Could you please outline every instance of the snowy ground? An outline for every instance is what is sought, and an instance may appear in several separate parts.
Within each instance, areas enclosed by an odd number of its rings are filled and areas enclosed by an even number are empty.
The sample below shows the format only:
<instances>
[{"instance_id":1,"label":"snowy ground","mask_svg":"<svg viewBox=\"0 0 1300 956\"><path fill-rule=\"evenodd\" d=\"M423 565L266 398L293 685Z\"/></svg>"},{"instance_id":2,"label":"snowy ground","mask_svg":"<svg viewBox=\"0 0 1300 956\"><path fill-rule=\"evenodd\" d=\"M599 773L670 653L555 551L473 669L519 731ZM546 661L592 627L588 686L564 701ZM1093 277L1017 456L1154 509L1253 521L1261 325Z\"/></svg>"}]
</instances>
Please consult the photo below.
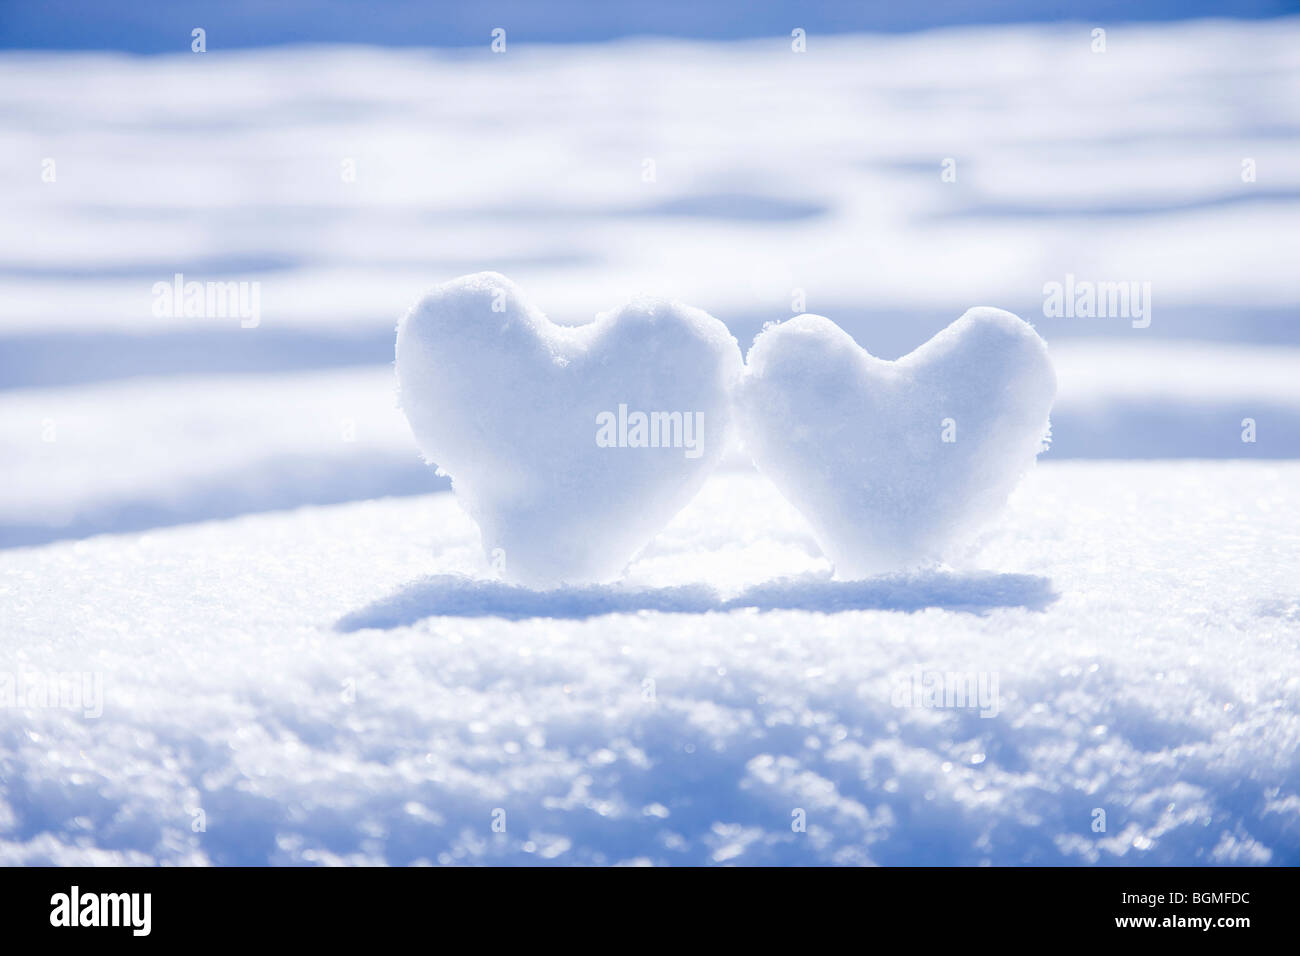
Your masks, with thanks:
<instances>
[{"instance_id":1,"label":"snowy ground","mask_svg":"<svg viewBox=\"0 0 1300 956\"><path fill-rule=\"evenodd\" d=\"M985 27L896 36L810 36L807 54L792 54L788 35L734 43L655 41L440 51L321 47L171 55L0 53L0 694L23 674L101 674L104 712L0 706L0 862L443 860L1300 863L1297 478L1300 453L1300 277L1289 242L1300 221L1300 20L1111 25L1105 55L1089 52L1091 24ZM711 311L747 346L764 322L788 317L797 292L881 357L901 356L977 303L1015 310L1044 335L1061 380L1050 453L968 567L916 579L834 584L801 519L737 457L647 550L624 588L541 595L490 584L473 529L418 456L392 396L395 319L429 285L482 268L507 272L557 321L581 322L641 291L672 295ZM1152 323L1044 316L1043 285L1065 278L1152 283ZM179 272L191 280L260 282L261 322L155 316L151 289ZM931 671L999 675L998 714L893 706L906 675Z\"/></svg>"},{"instance_id":2,"label":"snowy ground","mask_svg":"<svg viewBox=\"0 0 1300 956\"><path fill-rule=\"evenodd\" d=\"M538 594L459 574L483 574L474 529L448 494L369 501L2 553L3 656L25 671L102 673L102 717L61 709L0 710L0 862L379 862L1300 863L1300 607L1294 573L1300 552L1299 464L1079 463L1043 465L967 569L863 583L832 583L803 522L757 474L719 475L652 545L623 587ZM936 672L997 675L997 694L980 709L913 707L899 692L915 674ZM1106 831L1093 832L1094 810L1105 810ZM505 810L505 833L493 832L494 811ZM807 831L790 828L802 808Z\"/></svg>"}]
</instances>

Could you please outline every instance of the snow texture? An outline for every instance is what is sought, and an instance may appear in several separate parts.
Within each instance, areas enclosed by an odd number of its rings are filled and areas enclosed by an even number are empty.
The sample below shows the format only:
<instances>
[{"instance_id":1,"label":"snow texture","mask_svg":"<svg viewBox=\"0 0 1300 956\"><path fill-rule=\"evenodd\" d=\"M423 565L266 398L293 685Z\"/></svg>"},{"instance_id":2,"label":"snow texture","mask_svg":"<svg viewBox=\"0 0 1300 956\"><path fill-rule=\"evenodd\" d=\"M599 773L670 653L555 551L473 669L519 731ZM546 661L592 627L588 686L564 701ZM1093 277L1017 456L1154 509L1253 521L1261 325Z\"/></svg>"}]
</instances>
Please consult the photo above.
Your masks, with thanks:
<instances>
[{"instance_id":1,"label":"snow texture","mask_svg":"<svg viewBox=\"0 0 1300 956\"><path fill-rule=\"evenodd\" d=\"M1044 343L1027 323L1001 309L973 308L919 349L894 362L874 358L828 318L805 314L763 331L749 352L745 375L736 395L743 441L759 467L808 519L839 577L858 578L911 567L946 556L995 516L1043 446L1057 381Z\"/></svg>"},{"instance_id":2,"label":"snow texture","mask_svg":"<svg viewBox=\"0 0 1300 956\"><path fill-rule=\"evenodd\" d=\"M396 364L401 403L425 458L451 477L454 492L481 529L484 549L514 582L540 586L609 580L692 498L733 441L731 392L743 366L739 347L723 324L700 310L672 302L642 299L581 326L557 326L525 301L513 283L497 273L480 273L440 285L421 299L398 325Z\"/></svg>"},{"instance_id":3,"label":"snow texture","mask_svg":"<svg viewBox=\"0 0 1300 956\"><path fill-rule=\"evenodd\" d=\"M898 36L809 34L808 54L792 54L786 26L741 43L638 39L595 45L534 45L512 30L509 55L445 50L297 47L190 54L185 31L162 30L175 55L0 52L0 626L0 862L457 862L1300 863L1296 467L1300 451L1300 277L1290 245L1300 207L1300 17L1257 22L1110 23L1106 55L1090 53L1090 23L988 26ZM961 563L862 582L837 582L804 517L733 455L633 563L623 583L534 590L496 580L473 523L421 459L393 393L393 319L432 283L488 268L505 270L560 322L586 318L642 292L707 308L747 349L765 323L809 310L828 315L879 358L898 358L927 341L972 302L990 302L1034 321L1060 377L1051 449ZM1152 283L1152 322L1042 315L1044 283L1068 277ZM150 288L179 272L189 280L260 282L261 321L153 314ZM998 714L910 705L917 673L999 674ZM101 675L103 715L5 696L18 677Z\"/></svg>"},{"instance_id":4,"label":"snow texture","mask_svg":"<svg viewBox=\"0 0 1300 956\"><path fill-rule=\"evenodd\" d=\"M530 591L492 581L472 524L449 493L324 507L0 552L0 653L9 672L102 675L102 716L54 706L0 706L0 863L733 863L1300 864L1300 612L1294 580L1300 554L1296 463L1043 463L1030 475L980 549L974 568L836 583L803 518L758 474L718 474L650 546L621 585ZM913 688L928 675L997 676L997 695L978 707L935 706Z\"/></svg>"}]
</instances>

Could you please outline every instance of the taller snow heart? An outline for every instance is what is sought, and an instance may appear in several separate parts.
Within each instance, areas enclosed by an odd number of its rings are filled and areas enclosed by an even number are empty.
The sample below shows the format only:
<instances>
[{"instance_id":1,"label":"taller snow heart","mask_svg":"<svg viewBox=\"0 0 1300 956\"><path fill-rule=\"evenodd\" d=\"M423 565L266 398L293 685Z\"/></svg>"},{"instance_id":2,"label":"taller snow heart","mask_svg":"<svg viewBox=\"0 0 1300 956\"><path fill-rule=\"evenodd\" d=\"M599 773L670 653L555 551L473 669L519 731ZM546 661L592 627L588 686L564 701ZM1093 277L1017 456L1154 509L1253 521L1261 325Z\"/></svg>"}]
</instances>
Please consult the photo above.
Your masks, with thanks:
<instances>
[{"instance_id":1,"label":"taller snow heart","mask_svg":"<svg viewBox=\"0 0 1300 956\"><path fill-rule=\"evenodd\" d=\"M738 345L722 323L699 309L661 300L639 300L577 328L557 325L526 301L513 282L496 273L478 273L438 286L422 298L397 326L396 363L400 400L424 457L450 476L458 500L479 525L486 553L508 580L535 587L611 579L693 497L734 436L729 397L743 365Z\"/></svg>"},{"instance_id":2,"label":"taller snow heart","mask_svg":"<svg viewBox=\"0 0 1300 956\"><path fill-rule=\"evenodd\" d=\"M943 557L1003 505L1023 473L1032 466L1047 437L1056 380L1043 340L1017 316L994 308L974 308L917 350L894 362L874 358L828 318L806 314L762 331L749 352L747 371L736 395L744 440L757 465L808 519L821 546L841 577L856 578L905 568Z\"/></svg>"}]
</instances>

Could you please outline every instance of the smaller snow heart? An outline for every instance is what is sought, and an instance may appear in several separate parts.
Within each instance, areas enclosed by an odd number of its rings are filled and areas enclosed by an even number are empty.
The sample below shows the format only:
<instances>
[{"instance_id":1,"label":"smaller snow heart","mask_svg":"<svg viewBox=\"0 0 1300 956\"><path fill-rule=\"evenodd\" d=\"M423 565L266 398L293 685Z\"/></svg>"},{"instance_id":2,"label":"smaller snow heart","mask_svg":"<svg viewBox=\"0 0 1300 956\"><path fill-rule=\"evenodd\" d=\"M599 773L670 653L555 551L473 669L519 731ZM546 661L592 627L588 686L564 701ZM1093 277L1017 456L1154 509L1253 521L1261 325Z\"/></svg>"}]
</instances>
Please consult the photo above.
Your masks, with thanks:
<instances>
[{"instance_id":1,"label":"smaller snow heart","mask_svg":"<svg viewBox=\"0 0 1300 956\"><path fill-rule=\"evenodd\" d=\"M1024 472L1032 466L1047 437L1056 381L1044 342L1029 325L1011 313L991 308L974 308L918 349L894 362L874 358L828 318L805 314L760 332L748 355L746 373L737 390L737 410L744 440L758 467L805 516L839 577L865 577L942 558L973 533L1002 506Z\"/></svg>"},{"instance_id":2,"label":"smaller snow heart","mask_svg":"<svg viewBox=\"0 0 1300 956\"><path fill-rule=\"evenodd\" d=\"M450 476L458 500L479 525L486 553L508 581L536 587L604 581L614 576L691 499L723 455L733 433L730 393L744 366L736 341L721 322L698 309L662 300L641 299L579 327L559 326L530 305L511 281L496 273L480 273L448 282L425 295L399 323L395 358L400 400L424 457Z\"/></svg>"}]
</instances>

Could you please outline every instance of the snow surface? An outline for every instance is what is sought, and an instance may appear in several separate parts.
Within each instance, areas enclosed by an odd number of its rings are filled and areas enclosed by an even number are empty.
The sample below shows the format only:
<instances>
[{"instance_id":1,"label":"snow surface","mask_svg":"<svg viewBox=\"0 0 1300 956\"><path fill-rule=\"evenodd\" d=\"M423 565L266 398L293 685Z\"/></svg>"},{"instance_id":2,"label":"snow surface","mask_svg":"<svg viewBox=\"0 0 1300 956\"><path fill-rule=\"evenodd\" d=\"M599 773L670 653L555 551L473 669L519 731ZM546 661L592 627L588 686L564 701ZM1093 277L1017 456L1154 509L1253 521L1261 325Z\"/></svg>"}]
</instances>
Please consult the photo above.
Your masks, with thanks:
<instances>
[{"instance_id":1,"label":"snow surface","mask_svg":"<svg viewBox=\"0 0 1300 956\"><path fill-rule=\"evenodd\" d=\"M827 317L806 314L764 329L747 355L745 373L736 392L741 442L758 467L809 521L840 578L853 579L912 568L945 557L998 514L1022 475L1033 466L1049 435L1049 413L1057 386L1046 345L1030 326L1013 314L993 308L972 308L925 345L897 361L879 360Z\"/></svg>"},{"instance_id":2,"label":"snow surface","mask_svg":"<svg viewBox=\"0 0 1300 956\"><path fill-rule=\"evenodd\" d=\"M584 862L629 863L1300 863L1300 644L1298 463L1046 463L1034 470L970 568L859 583L834 583L803 519L757 474L718 474L650 547L622 586L534 592L488 581L474 526L447 493L315 508L0 553L0 648L10 668L38 673L98 671L103 677L103 716L55 708L0 710L0 863ZM934 672L998 675L997 712L908 706L914 676ZM795 810L806 811L806 833L791 830ZM1092 831L1097 808L1106 811L1106 832Z\"/></svg>"},{"instance_id":3,"label":"snow surface","mask_svg":"<svg viewBox=\"0 0 1300 956\"><path fill-rule=\"evenodd\" d=\"M0 199L12 213L0 222L1 326L35 359L59 329L99 333L66 343L62 374L139 374L158 353L131 347L146 330L174 361L247 371L274 349L281 361L386 362L393 320L431 283L491 267L509 275L553 316L587 317L644 292L695 304L726 322L745 345L766 321L791 315L792 289L855 336L874 325L881 357L904 355L975 303L994 304L1027 318L1041 313L1043 283L1065 278L1151 281L1154 303L1152 327L1134 331L1123 319L1054 319L1041 329L1046 337L1107 334L1136 341L1168 336L1297 343L1293 307L1300 287L1284 237L1295 228L1300 172L1292 161L1300 118L1299 19L1112 26L1106 54L1092 54L1089 24L1064 24L944 30L910 36L819 36L804 56L790 52L788 32L759 42L630 41L588 46L512 46L508 53L328 48L223 51L142 58L96 54L0 53ZM258 329L150 314L150 285L180 271L193 278L261 279L264 317ZM55 184L39 179L44 157L58 162ZM1242 182L1242 158L1256 160L1258 181ZM943 159L956 160L956 182L941 181ZM341 180L343 160L355 160L356 182Z\"/></svg>"},{"instance_id":4,"label":"snow surface","mask_svg":"<svg viewBox=\"0 0 1300 956\"><path fill-rule=\"evenodd\" d=\"M0 706L0 859L6 862L523 861L1298 862L1295 465L1282 461L1061 462L1060 458L1300 458L1300 278L1289 243L1300 207L1300 18L1110 26L1106 55L1089 53L1091 23L953 29L899 37L810 35L807 55L791 54L787 30L744 43L638 41L509 50L273 49L196 55L0 54L0 663L0 700L13 673L91 670L104 676L104 716ZM801 516L735 457L641 557L628 584L540 594L492 582L472 524L421 460L392 389L393 322L431 284L483 268L507 271L557 321L580 321L644 292L700 305L748 346L766 321L822 312L884 359L908 353L977 301L1016 311L1047 340L1060 383L1051 448L974 558L941 574L837 584ZM179 271L188 279L261 282L261 324L153 315L150 289ZM1043 287L1065 278L1152 282L1153 323L1042 317ZM999 673L998 715L893 707L892 693L926 668ZM790 831L793 808L808 810L808 833ZM505 835L489 827L496 807L508 811ZM1107 832L1091 831L1093 808L1108 812Z\"/></svg>"},{"instance_id":5,"label":"snow surface","mask_svg":"<svg viewBox=\"0 0 1300 956\"><path fill-rule=\"evenodd\" d=\"M631 558L687 504L735 441L731 397L744 363L735 339L721 322L704 312L680 303L642 298L606 312L585 325L557 326L506 277L488 271L441 284L418 301L397 327L396 367L401 403L426 460L451 477L454 494L481 529L485 552L496 557L507 579L534 587L616 579Z\"/></svg>"}]
</instances>

